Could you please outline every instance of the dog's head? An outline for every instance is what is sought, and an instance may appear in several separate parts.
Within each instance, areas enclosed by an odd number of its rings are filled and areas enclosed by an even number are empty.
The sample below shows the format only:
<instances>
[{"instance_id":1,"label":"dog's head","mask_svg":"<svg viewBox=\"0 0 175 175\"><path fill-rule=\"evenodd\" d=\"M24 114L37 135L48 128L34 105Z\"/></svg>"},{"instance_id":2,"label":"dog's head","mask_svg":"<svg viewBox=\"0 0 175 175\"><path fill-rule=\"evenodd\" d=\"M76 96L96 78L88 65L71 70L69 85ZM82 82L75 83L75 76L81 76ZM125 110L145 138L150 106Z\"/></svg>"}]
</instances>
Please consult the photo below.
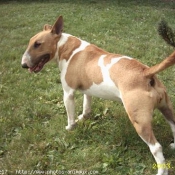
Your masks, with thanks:
<instances>
[{"instance_id":1,"label":"dog's head","mask_svg":"<svg viewBox=\"0 0 175 175\"><path fill-rule=\"evenodd\" d=\"M40 71L47 62L54 58L57 48L57 44L61 36L63 27L63 19L61 15L57 20L53 26L53 27L49 25L44 25L43 31L40 32L31 38L29 42L28 46L25 52L22 57L22 61L21 63L23 68L28 68L30 72L34 72L36 73Z\"/></svg>"}]
</instances>

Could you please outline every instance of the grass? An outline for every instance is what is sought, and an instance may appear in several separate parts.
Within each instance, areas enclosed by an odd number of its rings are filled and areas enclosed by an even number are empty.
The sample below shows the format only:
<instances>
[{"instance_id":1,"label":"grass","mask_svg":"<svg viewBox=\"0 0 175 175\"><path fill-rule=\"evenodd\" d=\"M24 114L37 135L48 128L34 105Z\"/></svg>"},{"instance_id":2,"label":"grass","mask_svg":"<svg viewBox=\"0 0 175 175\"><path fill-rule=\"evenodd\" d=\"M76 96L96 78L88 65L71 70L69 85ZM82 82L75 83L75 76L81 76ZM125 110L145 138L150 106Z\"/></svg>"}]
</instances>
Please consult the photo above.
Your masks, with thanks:
<instances>
[{"instance_id":1,"label":"grass","mask_svg":"<svg viewBox=\"0 0 175 175\"><path fill-rule=\"evenodd\" d=\"M157 23L163 18L167 20L171 26L175 27L174 21L175 9L175 4L173 1L161 0L149 1L137 0L108 0L91 0L87 1L83 0L76 1L67 0L47 1L43 0L33 1L24 1L0 1L0 51L1 55L0 60L0 170L4 170L7 174L12 175L17 174L18 170L24 170L29 174L29 170L39 170L38 174L42 174L42 171L57 170L61 173L65 173L70 170L76 174L81 170L87 170L89 174L120 175L137 175L144 174L148 175L157 173L154 167L155 162L147 147L137 135L126 114L122 105L117 103L94 98L93 105L93 111L91 119L79 124L78 128L71 132L65 131L65 126L67 121L66 114L62 98L62 90L59 78L59 72L57 66L52 63L45 66L41 73L35 74L30 74L21 68L21 57L27 46L29 38L41 30L45 23L53 24L53 23L59 15L63 15L65 22L65 32L79 37L97 45L111 52L120 53L134 57L146 64L153 65L159 62L173 51L157 34ZM175 168L175 152L169 150L168 146L172 137L169 127L164 121L160 113L156 111L154 115L154 128L157 138L164 147L164 154L168 162ZM173 103L175 106L175 92L174 88L175 84L174 78L175 74L175 69L173 67L159 74L160 79L165 83ZM76 93L76 97L77 108L76 115L80 114L82 110L82 97L80 93ZM174 172L174 168L169 168L170 175Z\"/></svg>"}]
</instances>

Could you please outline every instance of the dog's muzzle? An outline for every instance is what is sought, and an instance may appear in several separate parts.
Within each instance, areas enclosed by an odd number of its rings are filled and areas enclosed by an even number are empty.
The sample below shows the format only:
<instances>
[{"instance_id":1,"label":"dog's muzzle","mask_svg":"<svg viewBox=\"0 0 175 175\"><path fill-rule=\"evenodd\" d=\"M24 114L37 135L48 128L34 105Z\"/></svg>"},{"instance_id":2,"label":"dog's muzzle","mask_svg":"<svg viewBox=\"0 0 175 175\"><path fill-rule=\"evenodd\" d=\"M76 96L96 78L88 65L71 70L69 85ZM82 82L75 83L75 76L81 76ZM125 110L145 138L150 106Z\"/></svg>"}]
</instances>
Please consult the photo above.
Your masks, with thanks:
<instances>
[{"instance_id":1,"label":"dog's muzzle","mask_svg":"<svg viewBox=\"0 0 175 175\"><path fill-rule=\"evenodd\" d=\"M41 70L46 63L50 60L50 54L46 54L42 55L36 59L37 61L33 64L30 66L28 63L24 62L22 64L22 68L27 68L29 71L30 72L38 73L40 70L41 72Z\"/></svg>"}]
</instances>

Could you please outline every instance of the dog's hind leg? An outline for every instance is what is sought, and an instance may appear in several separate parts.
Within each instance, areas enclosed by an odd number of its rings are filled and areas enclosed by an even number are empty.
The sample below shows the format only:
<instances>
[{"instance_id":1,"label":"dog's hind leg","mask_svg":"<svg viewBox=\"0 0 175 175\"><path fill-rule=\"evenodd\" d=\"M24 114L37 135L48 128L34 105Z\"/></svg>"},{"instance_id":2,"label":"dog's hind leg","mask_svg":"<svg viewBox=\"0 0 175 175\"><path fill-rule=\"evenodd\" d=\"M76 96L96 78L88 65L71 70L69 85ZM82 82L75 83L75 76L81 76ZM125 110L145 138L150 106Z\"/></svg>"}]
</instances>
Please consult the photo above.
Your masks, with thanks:
<instances>
[{"instance_id":1,"label":"dog's hind leg","mask_svg":"<svg viewBox=\"0 0 175 175\"><path fill-rule=\"evenodd\" d=\"M92 97L88 95L84 94L83 103L83 112L79 117L78 115L78 120L81 120L79 121L87 119L89 116L91 112L91 101Z\"/></svg>"},{"instance_id":2,"label":"dog's hind leg","mask_svg":"<svg viewBox=\"0 0 175 175\"><path fill-rule=\"evenodd\" d=\"M144 121L140 123L140 122L135 121L133 124L138 134L144 142L148 145L150 150L152 154L155 159L156 163L157 163L158 171L157 175L167 175L168 173L168 169L166 169L165 163L165 159L162 151L162 147L158 141L157 141L153 132L151 121L147 121L147 122ZM149 118L150 118L150 113L149 115L148 113L149 117L146 115L141 115Z\"/></svg>"},{"instance_id":3,"label":"dog's hind leg","mask_svg":"<svg viewBox=\"0 0 175 175\"><path fill-rule=\"evenodd\" d=\"M163 155L162 148L162 147L158 141L157 141L153 132L152 125L152 118L154 107L152 100L149 99L151 98L147 96L143 93L139 94L138 92L134 93L124 94L123 103L130 119L138 134L142 139L148 146L149 147L152 154L156 161L158 169L157 175L168 175L168 170L165 165L165 159ZM134 101L127 99L131 99L134 98Z\"/></svg>"},{"instance_id":4,"label":"dog's hind leg","mask_svg":"<svg viewBox=\"0 0 175 175\"><path fill-rule=\"evenodd\" d=\"M159 109L162 113L169 124L171 128L173 135L174 138L173 143L170 144L170 147L173 149L175 149L175 117L173 111L172 105L171 102L166 94L165 93L166 97L166 103L165 101L161 107L159 107Z\"/></svg>"}]
</instances>

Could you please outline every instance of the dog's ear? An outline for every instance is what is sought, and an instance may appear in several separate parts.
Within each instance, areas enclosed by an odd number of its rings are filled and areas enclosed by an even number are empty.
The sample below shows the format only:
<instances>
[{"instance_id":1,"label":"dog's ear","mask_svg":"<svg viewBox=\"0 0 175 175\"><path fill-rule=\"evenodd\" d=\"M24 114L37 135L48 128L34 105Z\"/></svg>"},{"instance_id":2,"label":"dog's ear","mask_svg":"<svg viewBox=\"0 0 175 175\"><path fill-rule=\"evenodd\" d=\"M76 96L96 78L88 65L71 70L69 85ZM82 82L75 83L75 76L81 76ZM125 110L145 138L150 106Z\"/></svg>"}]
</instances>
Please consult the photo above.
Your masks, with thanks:
<instances>
[{"instance_id":1,"label":"dog's ear","mask_svg":"<svg viewBox=\"0 0 175 175\"><path fill-rule=\"evenodd\" d=\"M64 17L60 16L59 17L53 26L51 31L53 34L57 34L58 35L62 33L63 27L63 18Z\"/></svg>"},{"instance_id":2,"label":"dog's ear","mask_svg":"<svg viewBox=\"0 0 175 175\"><path fill-rule=\"evenodd\" d=\"M52 26L47 24L45 24L43 28L43 31L51 30L52 28Z\"/></svg>"}]
</instances>

